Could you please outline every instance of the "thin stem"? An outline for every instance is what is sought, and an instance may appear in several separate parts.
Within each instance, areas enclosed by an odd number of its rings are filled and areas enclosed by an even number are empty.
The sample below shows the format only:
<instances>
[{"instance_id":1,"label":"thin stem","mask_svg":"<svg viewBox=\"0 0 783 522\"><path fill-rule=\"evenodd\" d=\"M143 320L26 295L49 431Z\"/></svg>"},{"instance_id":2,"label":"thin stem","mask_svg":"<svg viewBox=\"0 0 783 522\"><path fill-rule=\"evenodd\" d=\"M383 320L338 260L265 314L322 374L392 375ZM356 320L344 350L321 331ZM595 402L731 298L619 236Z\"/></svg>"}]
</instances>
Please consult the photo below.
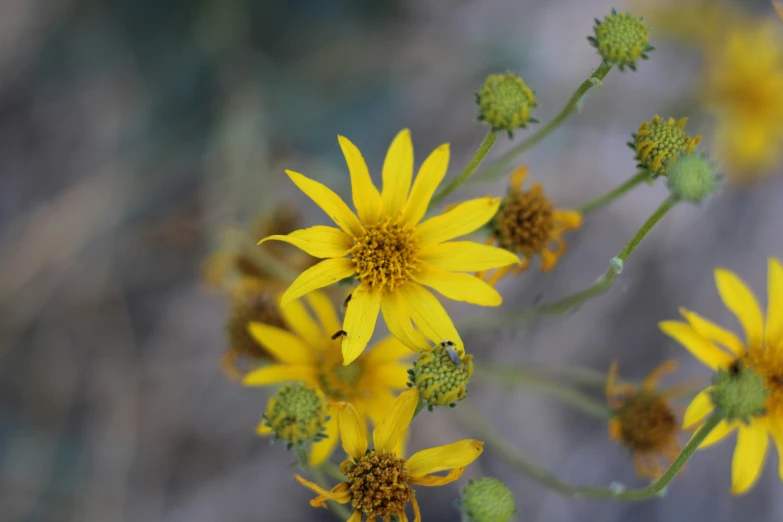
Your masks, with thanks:
<instances>
[{"instance_id":1,"label":"thin stem","mask_svg":"<svg viewBox=\"0 0 783 522\"><path fill-rule=\"evenodd\" d=\"M540 142L563 123L569 116L578 111L579 104L585 94L592 88L600 84L601 80L607 75L613 66L603 61L590 75L587 79L582 82L558 115L539 130L518 144L495 161L481 173L481 179L488 179L496 178L504 173L516 158Z\"/></svg>"},{"instance_id":2,"label":"thin stem","mask_svg":"<svg viewBox=\"0 0 783 522\"><path fill-rule=\"evenodd\" d=\"M626 490L622 485L608 488L602 488L586 486L575 486L561 480L543 467L529 459L520 452L501 435L488 423L480 417L478 410L470 405L463 404L455 411L463 420L470 423L473 430L478 432L478 436L482 437L487 445L500 455L502 459L518 471L539 483L545 487L565 496L576 499L608 499L634 501L649 499L662 493L666 487L682 468L703 441L722 419L719 413L714 413L691 439L661 478L644 488Z\"/></svg>"},{"instance_id":3,"label":"thin stem","mask_svg":"<svg viewBox=\"0 0 783 522\"><path fill-rule=\"evenodd\" d=\"M320 465L320 469L333 478L339 481L345 481L348 479L341 472L339 467L330 461L325 461Z\"/></svg>"},{"instance_id":4,"label":"thin stem","mask_svg":"<svg viewBox=\"0 0 783 522\"><path fill-rule=\"evenodd\" d=\"M351 516L351 512L343 505L337 502L329 500L331 501L327 501L331 512L341 521L347 521ZM328 485L322 471L317 468L311 468L311 472L314 480L318 485L324 489L328 490L332 489Z\"/></svg>"},{"instance_id":5,"label":"thin stem","mask_svg":"<svg viewBox=\"0 0 783 522\"><path fill-rule=\"evenodd\" d=\"M575 209L581 213L585 214L597 209L610 203L624 194L642 182L649 179L649 173L646 171L641 171L619 186L609 192L590 201Z\"/></svg>"},{"instance_id":6,"label":"thin stem","mask_svg":"<svg viewBox=\"0 0 783 522\"><path fill-rule=\"evenodd\" d=\"M439 203L448 196L461 185L470 177L481 162L497 139L497 134L494 130L490 129L473 157L464 169L459 176L433 196L430 203L431 207Z\"/></svg>"}]
</instances>

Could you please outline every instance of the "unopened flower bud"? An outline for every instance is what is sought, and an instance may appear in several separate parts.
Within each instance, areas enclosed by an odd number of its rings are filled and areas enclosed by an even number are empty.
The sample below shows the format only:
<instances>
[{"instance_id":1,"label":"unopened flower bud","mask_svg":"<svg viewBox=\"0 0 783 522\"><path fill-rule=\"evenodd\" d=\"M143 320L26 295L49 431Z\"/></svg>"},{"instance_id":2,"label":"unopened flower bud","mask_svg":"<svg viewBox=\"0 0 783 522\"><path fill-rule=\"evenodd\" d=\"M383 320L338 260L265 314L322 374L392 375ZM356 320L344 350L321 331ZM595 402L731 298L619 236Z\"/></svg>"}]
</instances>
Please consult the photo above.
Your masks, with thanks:
<instances>
[{"instance_id":1,"label":"unopened flower bud","mask_svg":"<svg viewBox=\"0 0 783 522\"><path fill-rule=\"evenodd\" d=\"M513 131L519 128L525 128L528 123L537 123L537 120L531 118L531 110L537 106L534 92L527 86L523 79L512 73L508 73L500 75L490 75L486 80L484 85L476 95L476 99L479 109L478 119L490 125L494 131L506 131L509 137L513 137Z\"/></svg>"},{"instance_id":2,"label":"unopened flower bud","mask_svg":"<svg viewBox=\"0 0 783 522\"><path fill-rule=\"evenodd\" d=\"M409 370L410 386L415 386L419 389L420 404L431 410L436 406L442 406L447 405L454 406L456 402L463 399L467 393L467 387L473 372L472 356L458 352L450 341L444 341L438 346L428 351L421 352L418 359L414 362L413 369Z\"/></svg>"},{"instance_id":3,"label":"unopened flower bud","mask_svg":"<svg viewBox=\"0 0 783 522\"><path fill-rule=\"evenodd\" d=\"M316 388L302 383L285 385L269 401L263 419L271 429L277 439L285 440L291 446L317 440L324 437L324 427L328 417L327 405L323 394Z\"/></svg>"},{"instance_id":4,"label":"unopened flower bud","mask_svg":"<svg viewBox=\"0 0 783 522\"><path fill-rule=\"evenodd\" d=\"M691 154L701 139L701 135L692 138L683 130L688 118L683 118L677 122L672 117L665 121L656 115L650 122L645 122L641 124L636 134L632 134L635 142L627 144L636 151L636 158L639 163L636 167L647 169L653 176L666 175L668 164L681 154Z\"/></svg>"},{"instance_id":5,"label":"unopened flower bud","mask_svg":"<svg viewBox=\"0 0 783 522\"><path fill-rule=\"evenodd\" d=\"M695 203L699 203L714 192L717 186L718 178L713 164L704 156L697 154L690 154L676 158L668 167L667 176L669 190L675 195L681 199Z\"/></svg>"},{"instance_id":6,"label":"unopened flower bud","mask_svg":"<svg viewBox=\"0 0 783 522\"><path fill-rule=\"evenodd\" d=\"M618 13L613 9L611 15L605 17L603 21L595 19L594 36L588 37L588 41L595 47L605 62L618 65L621 71L626 67L636 71L636 60L641 59L648 59L647 53L655 49L648 44L648 29L643 20L626 13Z\"/></svg>"},{"instance_id":7,"label":"unopened flower bud","mask_svg":"<svg viewBox=\"0 0 783 522\"><path fill-rule=\"evenodd\" d=\"M515 501L513 494L500 480L487 477L472 481L463 489L459 506L462 513L462 522L509 522L516 512Z\"/></svg>"}]
</instances>

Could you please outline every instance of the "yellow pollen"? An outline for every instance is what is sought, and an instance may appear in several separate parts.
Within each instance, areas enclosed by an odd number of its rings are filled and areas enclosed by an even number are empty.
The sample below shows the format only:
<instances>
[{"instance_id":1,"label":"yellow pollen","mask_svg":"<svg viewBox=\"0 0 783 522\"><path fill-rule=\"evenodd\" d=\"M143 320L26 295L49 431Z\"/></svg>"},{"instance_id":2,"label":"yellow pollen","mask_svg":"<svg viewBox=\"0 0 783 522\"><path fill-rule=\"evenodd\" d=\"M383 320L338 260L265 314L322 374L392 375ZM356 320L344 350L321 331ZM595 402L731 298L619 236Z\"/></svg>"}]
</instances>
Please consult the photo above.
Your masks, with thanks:
<instances>
[{"instance_id":1,"label":"yellow pollen","mask_svg":"<svg viewBox=\"0 0 783 522\"><path fill-rule=\"evenodd\" d=\"M392 453L372 451L368 453L356 462L346 461L340 469L348 477L354 510L361 510L371 521L380 516L384 522L389 522L392 515L399 515L404 512L406 505L414 496L414 491L408 483L409 475L405 465L405 460L398 458Z\"/></svg>"},{"instance_id":2,"label":"yellow pollen","mask_svg":"<svg viewBox=\"0 0 783 522\"><path fill-rule=\"evenodd\" d=\"M365 232L363 236L354 238L354 245L349 252L353 258L358 276L362 281L370 283L372 287L391 290L409 280L416 269L418 248L413 238L413 229L392 221L390 217L376 224L365 227Z\"/></svg>"},{"instance_id":3,"label":"yellow pollen","mask_svg":"<svg viewBox=\"0 0 783 522\"><path fill-rule=\"evenodd\" d=\"M510 191L494 222L495 232L502 247L511 251L519 252L529 257L542 251L550 241L554 226L554 206L544 193L543 189L539 184L535 184L530 191Z\"/></svg>"},{"instance_id":4,"label":"yellow pollen","mask_svg":"<svg viewBox=\"0 0 783 522\"><path fill-rule=\"evenodd\" d=\"M617 418L620 424L619 434L622 443L633 451L638 452L659 452L668 447L677 433L678 427L676 417L667 403L661 395L650 393L640 393L627 398L623 407L619 410Z\"/></svg>"}]
</instances>

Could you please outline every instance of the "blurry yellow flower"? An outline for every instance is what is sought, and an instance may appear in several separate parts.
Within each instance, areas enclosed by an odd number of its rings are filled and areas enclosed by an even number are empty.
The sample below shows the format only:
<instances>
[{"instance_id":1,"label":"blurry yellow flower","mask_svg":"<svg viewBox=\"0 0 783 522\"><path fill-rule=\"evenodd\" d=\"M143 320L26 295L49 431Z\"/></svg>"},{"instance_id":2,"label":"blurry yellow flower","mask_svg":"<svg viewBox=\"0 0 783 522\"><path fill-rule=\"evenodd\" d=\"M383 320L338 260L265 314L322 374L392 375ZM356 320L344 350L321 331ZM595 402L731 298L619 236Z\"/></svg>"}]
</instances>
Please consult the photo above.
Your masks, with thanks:
<instances>
[{"instance_id":1,"label":"blurry yellow flower","mask_svg":"<svg viewBox=\"0 0 783 522\"><path fill-rule=\"evenodd\" d=\"M776 0L774 0L772 3L779 17L783 20L783 2Z\"/></svg>"},{"instance_id":2,"label":"blurry yellow flower","mask_svg":"<svg viewBox=\"0 0 783 522\"><path fill-rule=\"evenodd\" d=\"M281 315L290 332L275 325L256 322L251 323L249 329L255 339L277 361L248 373L242 382L250 387L300 381L316 386L324 394L329 402L349 401L355 406L364 423L367 417L376 425L393 403L396 392L407 387L409 365L401 360L413 353L392 336L376 343L373 348L348 365L343 365L340 340L332 340L331 333L339 329L339 321L334 308L325 294L313 291L307 297L308 302L318 320L314 320L301 301L295 300L280 308ZM334 417L326 425L327 438L314 444L310 458L312 465L317 465L327 459L337 442L337 425ZM258 434L267 435L271 431L263 423L258 426Z\"/></svg>"},{"instance_id":3,"label":"blurry yellow flower","mask_svg":"<svg viewBox=\"0 0 783 522\"><path fill-rule=\"evenodd\" d=\"M732 466L732 492L736 494L745 492L754 484L761 472L770 435L777 446L779 455L783 455L783 266L775 259L770 259L768 267L768 306L765 326L762 312L751 290L733 272L718 268L715 272L717 288L725 306L735 314L745 332L745 343L733 333L693 312L679 310L687 322L665 321L660 323L661 330L678 341L698 359L721 375L730 375L737 372L740 365L765 378L767 395L760 412L745 419L723 419L700 446L705 447L720 441L736 429L738 433ZM716 384L699 393L692 401L685 413L683 423L686 428L698 425L714 408ZM751 400L751 396L739 396L739 400ZM779 471L783 480L783 465Z\"/></svg>"},{"instance_id":4,"label":"blurry yellow flower","mask_svg":"<svg viewBox=\"0 0 783 522\"><path fill-rule=\"evenodd\" d=\"M485 278L493 287L499 280L511 271L520 273L528 268L533 257L537 255L541 256L541 269L546 272L552 270L559 259L566 251L566 244L561 235L566 231L579 228L582 222L582 215L577 211L556 209L544 192L542 186L536 182L530 190L523 190L522 186L529 170L524 166L517 169L511 176L511 185L499 211L491 223L493 231L490 241L496 242L504 249L518 254L523 258L519 267L503 267L488 275L484 272L478 275Z\"/></svg>"},{"instance_id":5,"label":"blurry yellow flower","mask_svg":"<svg viewBox=\"0 0 783 522\"><path fill-rule=\"evenodd\" d=\"M419 402L417 388L412 388L399 396L385 417L376 427L373 434L373 449L369 449L370 444L365 425L351 404L341 404L337 414L342 445L349 458L341 464L341 470L348 480L327 491L296 474L297 481L319 494L309 503L314 507L326 507L325 500L333 500L343 504L351 502L353 513L348 522L360 522L365 515L369 521L379 517L388 522L393 515L404 521L408 520L405 510L409 502L413 504L414 522L421 522L421 515L412 485L438 486L450 483L459 478L467 465L474 461L483 451L483 443L471 438L447 445L420 451L406 460L394 451L402 434L406 432ZM438 476L433 473L450 470L446 476Z\"/></svg>"},{"instance_id":6,"label":"blurry yellow flower","mask_svg":"<svg viewBox=\"0 0 783 522\"><path fill-rule=\"evenodd\" d=\"M450 299L486 306L496 306L502 303L502 297L490 286L468 272L510 265L519 261L516 256L503 250L466 241L448 242L478 229L493 217L500 204L499 198L481 198L465 202L445 213L422 221L432 196L446 172L449 159L449 145L441 145L424 161L412 186L413 151L409 130L403 130L395 138L388 151L382 170L383 191L378 193L359 150L348 140L340 135L339 140L351 177L354 203L359 217L331 189L296 172L286 171L293 182L331 217L339 227L317 226L263 239L285 241L316 257L325 259L300 275L281 297L284 305L305 294L347 278L356 277L361 282L353 292L342 327L344 333L342 347L345 364L349 364L361 354L373 334L378 314L382 312L390 332L412 350L429 349L428 339L436 344L446 339L454 342L458 351L465 351L462 342L448 314L432 293L423 287L428 285Z\"/></svg>"}]
</instances>

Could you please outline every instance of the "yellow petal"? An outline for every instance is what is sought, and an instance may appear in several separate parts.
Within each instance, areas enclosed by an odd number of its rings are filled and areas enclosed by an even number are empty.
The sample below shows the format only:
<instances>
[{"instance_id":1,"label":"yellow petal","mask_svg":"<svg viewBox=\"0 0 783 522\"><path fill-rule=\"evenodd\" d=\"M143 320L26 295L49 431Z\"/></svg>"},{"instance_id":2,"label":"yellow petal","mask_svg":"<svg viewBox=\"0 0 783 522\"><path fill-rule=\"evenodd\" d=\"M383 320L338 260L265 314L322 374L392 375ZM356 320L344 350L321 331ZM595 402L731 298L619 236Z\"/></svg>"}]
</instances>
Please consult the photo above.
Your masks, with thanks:
<instances>
[{"instance_id":1,"label":"yellow petal","mask_svg":"<svg viewBox=\"0 0 783 522\"><path fill-rule=\"evenodd\" d=\"M340 321L339 321L334 307L327 295L319 291L309 292L306 297L310 306L315 314L322 327L323 332L330 336L341 328Z\"/></svg>"},{"instance_id":2,"label":"yellow petal","mask_svg":"<svg viewBox=\"0 0 783 522\"><path fill-rule=\"evenodd\" d=\"M411 499L411 501L414 512L414 522L421 522L422 520L419 506L415 496Z\"/></svg>"},{"instance_id":3,"label":"yellow petal","mask_svg":"<svg viewBox=\"0 0 783 522\"><path fill-rule=\"evenodd\" d=\"M362 227L360 221L340 197L330 189L322 184L293 171L286 170L286 173L297 186L301 190L309 197L343 230L352 237L360 236L362 233Z\"/></svg>"},{"instance_id":4,"label":"yellow petal","mask_svg":"<svg viewBox=\"0 0 783 522\"><path fill-rule=\"evenodd\" d=\"M367 356L366 365L370 367L386 363L398 362L401 359L412 357L416 353L410 349L394 337L389 336L376 343L370 350Z\"/></svg>"},{"instance_id":5,"label":"yellow petal","mask_svg":"<svg viewBox=\"0 0 783 522\"><path fill-rule=\"evenodd\" d=\"M319 466L329 458L333 451L338 441L338 420L333 416L325 425L325 432L328 437L312 444L311 451L309 458L309 466L314 467Z\"/></svg>"},{"instance_id":6,"label":"yellow petal","mask_svg":"<svg viewBox=\"0 0 783 522\"><path fill-rule=\"evenodd\" d=\"M342 504L344 504L351 500L351 494L348 483L343 482L334 487L331 491L327 491L316 484L303 478L299 475L295 474L295 479L301 484L318 493L318 497L310 501L311 506L316 507L326 507L325 500L333 500Z\"/></svg>"},{"instance_id":7,"label":"yellow petal","mask_svg":"<svg viewBox=\"0 0 783 522\"><path fill-rule=\"evenodd\" d=\"M407 372L412 366L408 364L392 363L388 363L376 366L371 371L371 377L375 385L400 390L407 389L408 376Z\"/></svg>"},{"instance_id":8,"label":"yellow petal","mask_svg":"<svg viewBox=\"0 0 783 522\"><path fill-rule=\"evenodd\" d=\"M410 479L410 484L419 485L428 487L441 486L452 482L460 478L465 469L464 467L462 468L458 468L452 469L446 476L427 475Z\"/></svg>"},{"instance_id":9,"label":"yellow petal","mask_svg":"<svg viewBox=\"0 0 783 522\"><path fill-rule=\"evenodd\" d=\"M373 425L378 425L383 419L386 413L390 411L396 399L395 395L387 389L376 387L369 394L358 397L354 400L354 405L360 415L365 415L369 418Z\"/></svg>"},{"instance_id":10,"label":"yellow petal","mask_svg":"<svg viewBox=\"0 0 783 522\"><path fill-rule=\"evenodd\" d=\"M417 282L435 289L444 296L453 300L471 303L483 306L499 306L502 302L502 297L494 288L482 280L471 274L449 272L427 264L423 264L413 278Z\"/></svg>"},{"instance_id":11,"label":"yellow petal","mask_svg":"<svg viewBox=\"0 0 783 522\"><path fill-rule=\"evenodd\" d=\"M365 224L372 224L378 221L381 197L373 183L366 164L359 149L349 140L342 136L338 136L338 140L344 155L350 173L352 189L352 199L360 220Z\"/></svg>"},{"instance_id":12,"label":"yellow petal","mask_svg":"<svg viewBox=\"0 0 783 522\"><path fill-rule=\"evenodd\" d=\"M430 218L416 228L415 236L421 249L432 244L439 243L468 234L478 229L492 219L497 212L501 202L501 198L479 198L459 204L449 211L441 215Z\"/></svg>"},{"instance_id":13,"label":"yellow petal","mask_svg":"<svg viewBox=\"0 0 783 522\"><path fill-rule=\"evenodd\" d=\"M303 381L312 384L318 384L318 376L316 368L311 364L270 364L254 370L244 376L242 383L247 386L260 386L293 381Z\"/></svg>"},{"instance_id":14,"label":"yellow petal","mask_svg":"<svg viewBox=\"0 0 783 522\"><path fill-rule=\"evenodd\" d=\"M259 244L272 240L282 241L293 245L314 257L321 258L335 258L345 256L347 252L353 245L353 239L341 230L333 227L325 226L314 226L309 228L294 231L286 235L273 235L262 239Z\"/></svg>"},{"instance_id":15,"label":"yellow petal","mask_svg":"<svg viewBox=\"0 0 783 522\"><path fill-rule=\"evenodd\" d=\"M680 313L690 324L696 333L725 347L737 357L740 358L745 355L745 351L743 343L735 334L708 320L696 313L680 307Z\"/></svg>"},{"instance_id":16,"label":"yellow petal","mask_svg":"<svg viewBox=\"0 0 783 522\"><path fill-rule=\"evenodd\" d=\"M273 431L271 427L266 424L266 421L263 420L257 425L256 430L257 435L262 436L266 436L271 435Z\"/></svg>"},{"instance_id":17,"label":"yellow petal","mask_svg":"<svg viewBox=\"0 0 783 522\"><path fill-rule=\"evenodd\" d=\"M710 397L712 387L708 387L697 394L686 409L683 418L683 428L687 429L702 421L702 419L714 410L714 406Z\"/></svg>"},{"instance_id":18,"label":"yellow petal","mask_svg":"<svg viewBox=\"0 0 783 522\"><path fill-rule=\"evenodd\" d=\"M391 334L402 343L412 350L417 351L429 349L430 345L423 333L414 328L406 305L400 292L391 292L382 296L381 304L381 308L385 322Z\"/></svg>"},{"instance_id":19,"label":"yellow petal","mask_svg":"<svg viewBox=\"0 0 783 522\"><path fill-rule=\"evenodd\" d=\"M391 408L381 421L375 428L373 434L374 445L376 451L386 451L388 452L393 451L399 440L407 430L411 421L419 400L418 389L414 386L398 396Z\"/></svg>"},{"instance_id":20,"label":"yellow petal","mask_svg":"<svg viewBox=\"0 0 783 522\"><path fill-rule=\"evenodd\" d=\"M367 284L361 284L353 291L351 300L346 312L342 330L346 332L342 340L343 365L348 365L361 355L372 337L380 309L381 291L373 288Z\"/></svg>"},{"instance_id":21,"label":"yellow petal","mask_svg":"<svg viewBox=\"0 0 783 522\"><path fill-rule=\"evenodd\" d=\"M413 150L409 129L404 129L397 134L389 148L382 169L383 190L381 196L381 215L396 217L403 207L410 191L413 168Z\"/></svg>"},{"instance_id":22,"label":"yellow petal","mask_svg":"<svg viewBox=\"0 0 783 522\"><path fill-rule=\"evenodd\" d=\"M698 449L703 449L713 445L721 441L734 430L738 426L738 422L733 422L721 421L710 433L700 445Z\"/></svg>"},{"instance_id":23,"label":"yellow petal","mask_svg":"<svg viewBox=\"0 0 783 522\"><path fill-rule=\"evenodd\" d=\"M768 262L768 304L766 324L766 345L770 347L776 346L783 351L783 267L777 259L770 258Z\"/></svg>"},{"instance_id":24,"label":"yellow petal","mask_svg":"<svg viewBox=\"0 0 783 522\"><path fill-rule=\"evenodd\" d=\"M359 415L353 405L346 403L337 403L337 418L342 446L346 454L355 459L359 459L366 453L368 446L368 438L365 419Z\"/></svg>"},{"instance_id":25,"label":"yellow petal","mask_svg":"<svg viewBox=\"0 0 783 522\"><path fill-rule=\"evenodd\" d=\"M733 358L721 350L707 339L697 334L693 327L688 324L675 321L664 321L659 323L659 327L663 332L676 340L692 353L692 355L709 367L714 370L725 368L732 364Z\"/></svg>"},{"instance_id":26,"label":"yellow petal","mask_svg":"<svg viewBox=\"0 0 783 522\"><path fill-rule=\"evenodd\" d=\"M348 522L361 522L363 517L363 512L360 510L356 510L358 511L353 511L350 517L347 521Z\"/></svg>"},{"instance_id":27,"label":"yellow petal","mask_svg":"<svg viewBox=\"0 0 783 522\"><path fill-rule=\"evenodd\" d=\"M450 444L420 451L411 456L405 464L412 478L420 477L441 471L467 467L483 452L483 443L474 439L467 439Z\"/></svg>"},{"instance_id":28,"label":"yellow petal","mask_svg":"<svg viewBox=\"0 0 783 522\"><path fill-rule=\"evenodd\" d=\"M580 212L573 210L556 210L554 213L554 220L559 223L562 228L578 228L582 225L583 217Z\"/></svg>"},{"instance_id":29,"label":"yellow petal","mask_svg":"<svg viewBox=\"0 0 783 522\"><path fill-rule=\"evenodd\" d=\"M456 241L430 245L422 249L418 255L418 259L444 270L458 272L476 272L521 263L517 255L504 249L481 244L470 241Z\"/></svg>"},{"instance_id":30,"label":"yellow petal","mask_svg":"<svg viewBox=\"0 0 783 522\"><path fill-rule=\"evenodd\" d=\"M279 361L290 364L306 364L315 362L315 354L299 337L287 331L280 328L262 323L252 322L248 327L251 335Z\"/></svg>"},{"instance_id":31,"label":"yellow petal","mask_svg":"<svg viewBox=\"0 0 783 522\"><path fill-rule=\"evenodd\" d=\"M306 309L301 300L294 300L283 306L279 307L282 316L285 322L293 332L308 344L312 348L320 348L326 345L326 342L330 340L329 337L333 332L325 333L312 317Z\"/></svg>"},{"instance_id":32,"label":"yellow petal","mask_svg":"<svg viewBox=\"0 0 783 522\"><path fill-rule=\"evenodd\" d=\"M464 345L447 312L431 292L418 284L409 282L398 289L405 303L407 311L419 330L434 343L438 344L446 340L453 342L459 351L464 351Z\"/></svg>"},{"instance_id":33,"label":"yellow petal","mask_svg":"<svg viewBox=\"0 0 783 522\"><path fill-rule=\"evenodd\" d=\"M422 218L426 212L434 192L445 176L448 167L450 152L449 144L443 144L432 152L422 165L413 184L409 198L403 209L403 219L410 225L415 226Z\"/></svg>"},{"instance_id":34,"label":"yellow petal","mask_svg":"<svg viewBox=\"0 0 783 522\"><path fill-rule=\"evenodd\" d=\"M715 269L715 276L716 284L720 295L726 307L734 313L744 329L748 346L750 349L761 347L763 336L763 317L758 304L753 294L739 277L726 269Z\"/></svg>"},{"instance_id":35,"label":"yellow petal","mask_svg":"<svg viewBox=\"0 0 783 522\"><path fill-rule=\"evenodd\" d=\"M768 445L768 432L764 429L754 425L747 426L741 422L738 429L737 444L734 453L732 463L732 494L740 494L746 492L756 481L760 474Z\"/></svg>"},{"instance_id":36,"label":"yellow petal","mask_svg":"<svg viewBox=\"0 0 783 522\"><path fill-rule=\"evenodd\" d=\"M775 443L778 455L779 467L778 471L780 479L783 480L783 430L778 429L772 433L774 443Z\"/></svg>"},{"instance_id":37,"label":"yellow petal","mask_svg":"<svg viewBox=\"0 0 783 522\"><path fill-rule=\"evenodd\" d=\"M291 301L300 297L310 292L337 282L354 274L356 270L351 259L345 258L339 258L335 259L327 259L306 270L290 285L281 298L280 303L283 307Z\"/></svg>"}]
</instances>

